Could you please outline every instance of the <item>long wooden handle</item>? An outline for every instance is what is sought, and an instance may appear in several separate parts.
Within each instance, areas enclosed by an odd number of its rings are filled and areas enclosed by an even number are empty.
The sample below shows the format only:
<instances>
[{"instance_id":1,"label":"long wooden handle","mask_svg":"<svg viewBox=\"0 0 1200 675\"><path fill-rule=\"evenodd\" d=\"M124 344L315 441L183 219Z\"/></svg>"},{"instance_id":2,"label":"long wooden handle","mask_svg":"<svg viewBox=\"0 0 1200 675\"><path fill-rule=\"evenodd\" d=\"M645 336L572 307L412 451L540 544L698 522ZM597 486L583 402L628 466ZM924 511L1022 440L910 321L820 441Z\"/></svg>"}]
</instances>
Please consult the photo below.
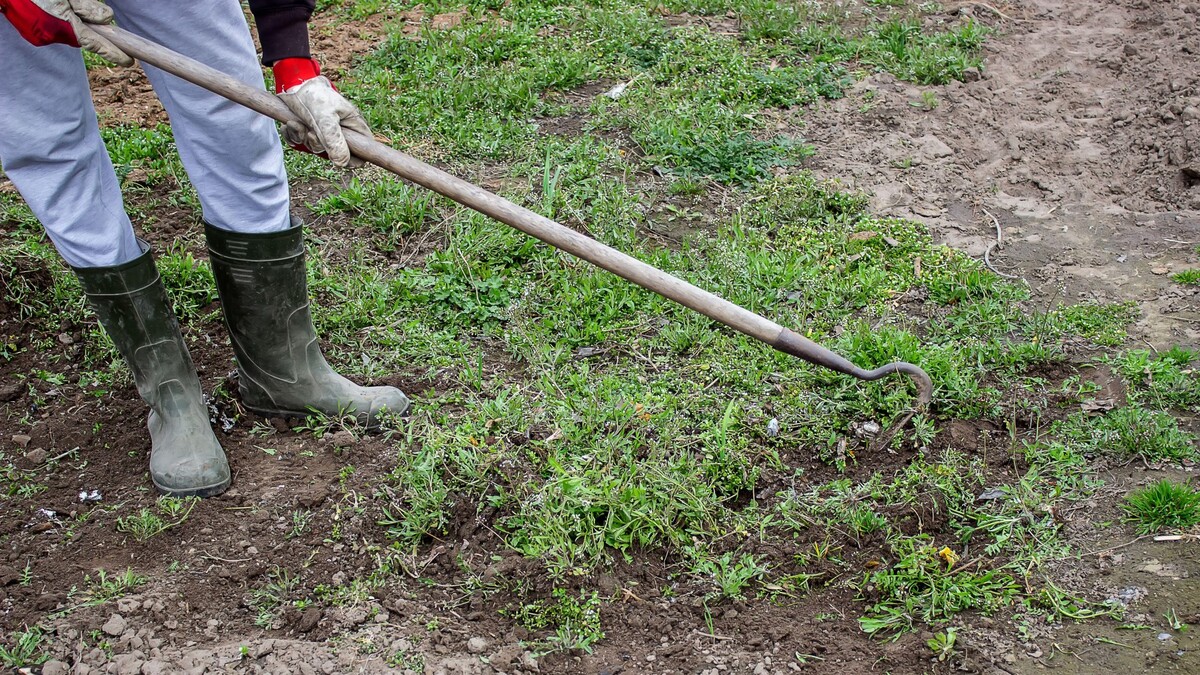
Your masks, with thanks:
<instances>
[{"instance_id":1,"label":"long wooden handle","mask_svg":"<svg viewBox=\"0 0 1200 675\"><path fill-rule=\"evenodd\" d=\"M896 372L908 374L917 383L920 407L927 405L932 397L933 385L927 374L915 365L899 362L868 371L808 339L770 320L516 204L436 168L365 135L345 129L348 145L354 155L514 228L683 305L777 349L815 364L865 380L875 380ZM115 26L93 25L95 30L133 57L284 123L299 120L282 101L272 94Z\"/></svg>"}]
</instances>

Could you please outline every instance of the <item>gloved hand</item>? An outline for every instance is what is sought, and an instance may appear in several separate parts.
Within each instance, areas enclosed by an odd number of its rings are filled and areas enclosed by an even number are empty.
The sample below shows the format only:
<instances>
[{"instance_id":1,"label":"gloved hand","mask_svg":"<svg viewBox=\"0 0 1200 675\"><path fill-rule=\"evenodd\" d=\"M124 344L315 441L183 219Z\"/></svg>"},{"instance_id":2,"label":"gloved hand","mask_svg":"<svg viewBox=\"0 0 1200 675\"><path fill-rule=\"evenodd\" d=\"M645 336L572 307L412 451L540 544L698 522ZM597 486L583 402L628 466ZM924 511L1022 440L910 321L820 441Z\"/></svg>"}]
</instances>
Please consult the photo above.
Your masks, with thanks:
<instances>
[{"instance_id":1,"label":"gloved hand","mask_svg":"<svg viewBox=\"0 0 1200 675\"><path fill-rule=\"evenodd\" d=\"M25 40L36 46L63 44L88 50L118 65L132 66L133 59L109 41L88 27L89 23L98 24L111 23L113 16L112 11L108 6L97 0L0 0L0 11L14 26Z\"/></svg>"},{"instance_id":2,"label":"gloved hand","mask_svg":"<svg viewBox=\"0 0 1200 675\"><path fill-rule=\"evenodd\" d=\"M281 59L273 65L276 94L304 123L290 122L284 128L285 139L296 149L326 156L338 166L359 166L364 163L350 154L342 126L371 137L370 128L359 110L336 90L328 79L320 74L320 69L315 60L303 58Z\"/></svg>"}]
</instances>

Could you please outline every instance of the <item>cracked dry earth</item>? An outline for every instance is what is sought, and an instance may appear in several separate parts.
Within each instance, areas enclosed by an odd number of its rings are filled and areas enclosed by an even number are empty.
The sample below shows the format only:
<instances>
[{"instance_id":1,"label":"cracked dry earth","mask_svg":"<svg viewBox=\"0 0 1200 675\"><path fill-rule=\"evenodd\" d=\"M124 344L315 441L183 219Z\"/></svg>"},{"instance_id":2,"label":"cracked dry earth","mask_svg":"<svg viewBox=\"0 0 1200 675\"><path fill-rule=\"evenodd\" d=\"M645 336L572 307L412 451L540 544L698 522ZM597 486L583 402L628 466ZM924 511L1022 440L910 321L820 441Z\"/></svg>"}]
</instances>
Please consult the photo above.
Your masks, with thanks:
<instances>
[{"instance_id":1,"label":"cracked dry earth","mask_svg":"<svg viewBox=\"0 0 1200 675\"><path fill-rule=\"evenodd\" d=\"M989 254L997 271L1026 279L1047 305L1065 300L1136 301L1143 313L1132 334L1156 347L1197 346L1200 336L1200 293L1170 281L1168 273L1196 265L1200 231L1200 3L1141 0L1021 0L1007 3L947 2L944 18L972 13L998 30L985 46L986 68L971 81L926 89L872 74L841 100L823 102L808 112L803 133L818 151L808 168L872 194L875 211L925 221L940 241L981 257L1002 231L1003 243ZM440 613L434 606L456 606L453 590L432 584L423 604L401 596L378 596L344 607L288 611L263 630L247 608L249 589L263 585L267 560L302 563L320 539L284 539L290 522L270 514L277 505L320 511L314 530L333 526L334 478L348 455L363 476L386 473L392 450L376 439L333 438L336 451L302 460L303 440L284 433L274 445L279 454L269 461L245 438L230 447L241 473L232 492L197 508L202 530L167 534L145 546L81 537L82 546L94 546L85 566L48 543L12 554L0 569L0 597L8 628L40 620L49 630L51 660L43 674L415 672L478 675L509 673L706 673L867 672L882 658L893 673L927 672L931 667L921 634L885 644L869 640L849 621L823 629L804 617L848 605L850 597L826 597L780 618L739 602L715 619L720 632L736 639L714 641L697 638L695 613L659 596L615 608L595 655L537 659L519 645L528 636L497 617L496 607L472 604ZM1097 643L1089 625L1018 639L1011 628L980 619L963 630L973 647L966 664L976 672L1200 672L1191 639L1167 643L1152 635L1114 635L1132 649ZM1165 548L1140 543L1086 559L1078 573L1117 594L1129 589L1134 617L1161 614L1169 604L1190 624L1200 623L1200 602L1188 581L1200 571L1194 543ZM160 569L148 584L115 602L46 619L70 605L65 592L23 592L17 581L27 553L34 550L44 561L61 557L60 575L78 578L97 569ZM310 569L333 582L365 573L372 551L353 549L323 551ZM467 548L481 534L466 526L430 553L420 569L433 578L454 576L453 547ZM196 356L207 390L227 372L228 355L201 349ZM68 474L49 486L55 511L71 514L78 483ZM1068 530L1075 547L1097 551L1122 544L1082 525ZM488 569L492 575L518 574L521 561L507 556ZM1050 644L1074 645L1077 659L1047 660ZM107 413L141 418L141 404L130 402ZM1139 479L1133 470L1107 478L1120 488ZM818 654L825 660L799 665L791 652ZM131 488L106 500L148 499ZM341 525L371 532L373 522L346 520ZM188 563L186 574L165 573L176 559ZM936 92L936 108L921 97L925 90ZM393 382L419 389L438 383ZM5 528L25 529L25 519Z\"/></svg>"}]
</instances>

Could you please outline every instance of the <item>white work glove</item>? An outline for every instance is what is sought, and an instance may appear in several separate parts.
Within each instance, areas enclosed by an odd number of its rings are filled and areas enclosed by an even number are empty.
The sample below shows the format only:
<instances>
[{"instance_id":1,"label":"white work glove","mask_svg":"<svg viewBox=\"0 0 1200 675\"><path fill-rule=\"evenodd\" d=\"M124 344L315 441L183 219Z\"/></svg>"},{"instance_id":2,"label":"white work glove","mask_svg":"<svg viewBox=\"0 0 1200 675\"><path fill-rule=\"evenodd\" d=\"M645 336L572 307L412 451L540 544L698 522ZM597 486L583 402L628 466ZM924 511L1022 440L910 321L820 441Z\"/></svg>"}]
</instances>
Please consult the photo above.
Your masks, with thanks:
<instances>
[{"instance_id":1,"label":"white work glove","mask_svg":"<svg viewBox=\"0 0 1200 675\"><path fill-rule=\"evenodd\" d=\"M273 67L276 79L276 90L279 97L301 121L287 123L284 130L285 140L296 149L325 155L338 166L360 166L363 162L351 155L343 131L343 127L368 136L373 135L360 110L335 89L329 79L319 74L319 68L313 59L289 58L277 62Z\"/></svg>"},{"instance_id":2,"label":"white work glove","mask_svg":"<svg viewBox=\"0 0 1200 675\"><path fill-rule=\"evenodd\" d=\"M132 58L87 25L111 23L113 16L112 9L97 0L0 0L0 10L26 40L37 47L52 44L64 44L83 48L96 54L113 63L124 66L130 66L134 63Z\"/></svg>"}]
</instances>

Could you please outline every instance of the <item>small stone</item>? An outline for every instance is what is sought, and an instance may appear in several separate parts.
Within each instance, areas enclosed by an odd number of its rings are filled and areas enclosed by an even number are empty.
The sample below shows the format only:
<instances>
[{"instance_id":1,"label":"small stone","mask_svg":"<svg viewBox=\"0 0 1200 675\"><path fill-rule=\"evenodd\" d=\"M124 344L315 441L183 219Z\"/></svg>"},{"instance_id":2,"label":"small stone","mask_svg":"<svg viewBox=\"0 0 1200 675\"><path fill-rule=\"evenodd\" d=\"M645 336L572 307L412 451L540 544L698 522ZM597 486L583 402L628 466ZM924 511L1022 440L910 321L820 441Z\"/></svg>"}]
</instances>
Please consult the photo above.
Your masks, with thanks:
<instances>
[{"instance_id":1,"label":"small stone","mask_svg":"<svg viewBox=\"0 0 1200 675\"><path fill-rule=\"evenodd\" d=\"M74 339L66 332L58 334L57 338L60 343L68 346L74 343Z\"/></svg>"},{"instance_id":2,"label":"small stone","mask_svg":"<svg viewBox=\"0 0 1200 675\"><path fill-rule=\"evenodd\" d=\"M44 663L41 671L42 675L67 675L69 672L69 667L66 663L56 660L51 660Z\"/></svg>"},{"instance_id":3,"label":"small stone","mask_svg":"<svg viewBox=\"0 0 1200 675\"><path fill-rule=\"evenodd\" d=\"M33 464L39 465L44 463L48 456L47 450L40 448L35 448L24 455L26 460Z\"/></svg>"},{"instance_id":4,"label":"small stone","mask_svg":"<svg viewBox=\"0 0 1200 675\"><path fill-rule=\"evenodd\" d=\"M107 622L101 626L101 630L106 634L113 637L118 637L122 635L127 628L127 622L120 614L113 614Z\"/></svg>"},{"instance_id":5,"label":"small stone","mask_svg":"<svg viewBox=\"0 0 1200 675\"><path fill-rule=\"evenodd\" d=\"M739 614L736 609L730 609L723 613L723 618L726 620L732 620L736 618Z\"/></svg>"},{"instance_id":6,"label":"small stone","mask_svg":"<svg viewBox=\"0 0 1200 675\"><path fill-rule=\"evenodd\" d=\"M486 639L477 636L469 639L467 643L467 651L472 654L481 654L487 651L489 645Z\"/></svg>"},{"instance_id":7,"label":"small stone","mask_svg":"<svg viewBox=\"0 0 1200 675\"><path fill-rule=\"evenodd\" d=\"M16 434L12 436L12 441L21 448L25 448L30 443L31 439L30 435L20 434Z\"/></svg>"},{"instance_id":8,"label":"small stone","mask_svg":"<svg viewBox=\"0 0 1200 675\"><path fill-rule=\"evenodd\" d=\"M1164 275L1169 273L1169 268L1163 267L1155 267L1151 269L1152 273L1156 275Z\"/></svg>"}]
</instances>

